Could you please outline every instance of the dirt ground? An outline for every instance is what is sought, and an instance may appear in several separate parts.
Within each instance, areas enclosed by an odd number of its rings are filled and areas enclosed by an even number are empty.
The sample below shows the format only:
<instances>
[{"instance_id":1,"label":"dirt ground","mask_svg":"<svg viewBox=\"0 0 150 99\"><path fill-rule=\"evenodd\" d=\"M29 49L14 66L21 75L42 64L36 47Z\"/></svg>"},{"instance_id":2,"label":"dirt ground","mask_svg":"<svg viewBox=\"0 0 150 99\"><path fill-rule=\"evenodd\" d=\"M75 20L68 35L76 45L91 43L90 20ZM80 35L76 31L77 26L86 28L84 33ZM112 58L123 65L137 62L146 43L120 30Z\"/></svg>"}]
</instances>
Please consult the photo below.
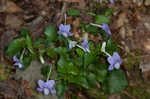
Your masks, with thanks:
<instances>
[{"instance_id":1,"label":"dirt ground","mask_svg":"<svg viewBox=\"0 0 150 99\"><path fill-rule=\"evenodd\" d=\"M22 28L26 28L33 32L31 35L33 40L41 36L44 29L46 25L50 23L56 26L63 22L63 14L71 7L79 9L80 11L84 13L83 10L87 7L96 13L100 12L102 8L113 8L116 12L111 15L112 21L110 26L112 33L111 37L119 44L120 52L124 60L123 65L124 70L125 70L129 85L126 90L119 94L115 94L108 96L108 99L150 99L150 57L150 11L149 13L150 7L150 0L116 0L114 5L110 4L110 2L101 0L99 0L103 2L99 2L98 0L0 0L0 58L1 64L0 62L1 67L0 74L3 73L3 76L6 72L5 70L6 68L1 65L11 63L13 62L7 57L4 52L9 43L15 38L19 36L19 32L20 32ZM13 68L9 68L13 73L7 73L8 80L0 81L0 99L34 99L33 96L34 93L33 89L29 87L29 82L25 81L21 79L15 80L13 78L14 73L15 69L11 66ZM84 23L89 22L92 18L87 15L80 15L82 16L75 19L67 17L67 22L71 24L76 28L76 24L80 24L80 19ZM78 37L82 34L77 33L76 29L74 29L74 37ZM94 36L90 38L94 40ZM84 99L84 95L80 98ZM19 89L21 91L16 91Z\"/></svg>"}]
</instances>

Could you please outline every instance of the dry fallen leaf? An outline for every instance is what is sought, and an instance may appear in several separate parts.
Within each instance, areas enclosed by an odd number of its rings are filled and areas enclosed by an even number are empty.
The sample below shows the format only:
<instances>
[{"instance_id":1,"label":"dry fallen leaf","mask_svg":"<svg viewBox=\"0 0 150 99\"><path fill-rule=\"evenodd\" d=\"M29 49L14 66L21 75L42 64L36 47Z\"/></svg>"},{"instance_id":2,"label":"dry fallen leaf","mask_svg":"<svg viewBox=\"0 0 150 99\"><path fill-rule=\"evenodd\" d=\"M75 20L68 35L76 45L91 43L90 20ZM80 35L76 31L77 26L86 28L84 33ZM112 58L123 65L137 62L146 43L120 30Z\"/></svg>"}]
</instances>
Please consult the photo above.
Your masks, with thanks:
<instances>
[{"instance_id":1,"label":"dry fallen leaf","mask_svg":"<svg viewBox=\"0 0 150 99\"><path fill-rule=\"evenodd\" d=\"M74 28L77 29L79 26L80 28L80 20L81 19L77 18L72 22L74 23L72 23Z\"/></svg>"},{"instance_id":2,"label":"dry fallen leaf","mask_svg":"<svg viewBox=\"0 0 150 99\"><path fill-rule=\"evenodd\" d=\"M57 1L66 2L81 2L83 0L59 0Z\"/></svg>"},{"instance_id":3,"label":"dry fallen leaf","mask_svg":"<svg viewBox=\"0 0 150 99\"><path fill-rule=\"evenodd\" d=\"M28 96L32 96L32 89L27 88L26 90L25 88L25 95Z\"/></svg>"},{"instance_id":4,"label":"dry fallen leaf","mask_svg":"<svg viewBox=\"0 0 150 99\"><path fill-rule=\"evenodd\" d=\"M126 17L126 13L122 13L118 16L120 17L118 18L116 27L118 28L124 25L124 24Z\"/></svg>"},{"instance_id":5,"label":"dry fallen leaf","mask_svg":"<svg viewBox=\"0 0 150 99\"><path fill-rule=\"evenodd\" d=\"M18 29L22 27L21 26L23 23L22 19L17 16L10 14L9 13L6 17L5 21L5 25L10 28L14 29Z\"/></svg>"},{"instance_id":6,"label":"dry fallen leaf","mask_svg":"<svg viewBox=\"0 0 150 99\"><path fill-rule=\"evenodd\" d=\"M1 0L0 3L0 12L14 13L21 12L23 10L11 0Z\"/></svg>"},{"instance_id":7,"label":"dry fallen leaf","mask_svg":"<svg viewBox=\"0 0 150 99\"><path fill-rule=\"evenodd\" d=\"M150 39L146 42L144 42L144 46L145 50L149 52L150 50Z\"/></svg>"},{"instance_id":8,"label":"dry fallen leaf","mask_svg":"<svg viewBox=\"0 0 150 99\"><path fill-rule=\"evenodd\" d=\"M142 70L142 74L144 72L146 72L150 71L150 63L149 59L150 61L150 56L144 56L143 58L142 56L142 61L140 62L140 66L138 67Z\"/></svg>"}]
</instances>

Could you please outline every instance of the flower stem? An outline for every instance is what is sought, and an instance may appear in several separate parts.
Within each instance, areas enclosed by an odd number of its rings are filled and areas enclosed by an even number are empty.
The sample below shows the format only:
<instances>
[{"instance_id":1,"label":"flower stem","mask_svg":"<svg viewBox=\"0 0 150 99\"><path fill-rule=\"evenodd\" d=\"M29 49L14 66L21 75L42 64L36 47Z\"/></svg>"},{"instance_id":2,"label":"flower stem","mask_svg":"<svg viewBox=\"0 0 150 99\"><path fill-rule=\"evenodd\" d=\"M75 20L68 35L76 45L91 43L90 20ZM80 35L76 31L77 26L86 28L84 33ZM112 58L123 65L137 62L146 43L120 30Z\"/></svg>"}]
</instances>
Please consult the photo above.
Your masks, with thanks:
<instances>
[{"instance_id":1,"label":"flower stem","mask_svg":"<svg viewBox=\"0 0 150 99\"><path fill-rule=\"evenodd\" d=\"M67 16L65 12L64 16L65 20L65 26L66 24L66 18Z\"/></svg>"},{"instance_id":2,"label":"flower stem","mask_svg":"<svg viewBox=\"0 0 150 99\"><path fill-rule=\"evenodd\" d=\"M101 25L95 24L93 23L89 23L94 26L102 28L101 27Z\"/></svg>"},{"instance_id":3,"label":"flower stem","mask_svg":"<svg viewBox=\"0 0 150 99\"><path fill-rule=\"evenodd\" d=\"M108 57L112 57L111 56L108 52L104 51L101 52L105 53Z\"/></svg>"},{"instance_id":4,"label":"flower stem","mask_svg":"<svg viewBox=\"0 0 150 99\"><path fill-rule=\"evenodd\" d=\"M25 51L25 47L22 52L20 58L20 62L21 60L22 62L23 58Z\"/></svg>"},{"instance_id":5,"label":"flower stem","mask_svg":"<svg viewBox=\"0 0 150 99\"><path fill-rule=\"evenodd\" d=\"M40 60L43 65L45 63L44 59L42 55L40 55Z\"/></svg>"},{"instance_id":6,"label":"flower stem","mask_svg":"<svg viewBox=\"0 0 150 99\"><path fill-rule=\"evenodd\" d=\"M47 76L48 76L47 79L48 82L50 75L52 66L51 65L50 63L50 68L49 72Z\"/></svg>"},{"instance_id":7,"label":"flower stem","mask_svg":"<svg viewBox=\"0 0 150 99\"><path fill-rule=\"evenodd\" d=\"M85 49L81 46L77 44L76 46L80 48L85 51Z\"/></svg>"}]
</instances>

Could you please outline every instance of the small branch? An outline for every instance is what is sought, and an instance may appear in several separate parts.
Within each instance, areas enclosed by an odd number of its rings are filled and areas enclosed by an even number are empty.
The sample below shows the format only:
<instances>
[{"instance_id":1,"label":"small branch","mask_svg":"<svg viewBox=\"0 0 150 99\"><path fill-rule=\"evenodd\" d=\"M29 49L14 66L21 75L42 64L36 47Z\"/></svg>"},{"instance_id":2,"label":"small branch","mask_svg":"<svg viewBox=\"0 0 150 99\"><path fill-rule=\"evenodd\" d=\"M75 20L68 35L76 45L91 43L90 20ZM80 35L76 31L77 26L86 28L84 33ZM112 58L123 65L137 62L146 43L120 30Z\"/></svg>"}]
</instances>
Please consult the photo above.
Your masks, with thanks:
<instances>
[{"instance_id":1,"label":"small branch","mask_svg":"<svg viewBox=\"0 0 150 99\"><path fill-rule=\"evenodd\" d=\"M4 61L4 37L3 32L0 36L0 61Z\"/></svg>"},{"instance_id":2,"label":"small branch","mask_svg":"<svg viewBox=\"0 0 150 99\"><path fill-rule=\"evenodd\" d=\"M67 4L68 3L64 2L63 5L61 12L60 18L57 22L57 26L58 25L62 22L63 18L65 21L64 16L66 12Z\"/></svg>"}]
</instances>

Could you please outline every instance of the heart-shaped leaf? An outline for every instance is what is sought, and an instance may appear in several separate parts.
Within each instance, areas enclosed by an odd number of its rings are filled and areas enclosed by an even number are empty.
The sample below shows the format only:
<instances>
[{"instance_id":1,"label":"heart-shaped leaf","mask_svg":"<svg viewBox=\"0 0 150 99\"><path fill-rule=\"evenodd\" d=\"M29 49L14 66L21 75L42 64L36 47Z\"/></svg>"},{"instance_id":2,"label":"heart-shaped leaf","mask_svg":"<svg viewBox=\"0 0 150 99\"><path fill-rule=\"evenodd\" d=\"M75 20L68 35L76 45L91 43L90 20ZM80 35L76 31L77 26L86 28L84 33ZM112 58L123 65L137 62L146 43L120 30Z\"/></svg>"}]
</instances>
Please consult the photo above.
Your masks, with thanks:
<instances>
[{"instance_id":1,"label":"heart-shaped leaf","mask_svg":"<svg viewBox=\"0 0 150 99\"><path fill-rule=\"evenodd\" d=\"M24 41L25 43L25 38L24 37L22 38L18 38L14 40L9 44L7 49L6 52L8 55L8 56L12 57L22 50L25 46L25 45Z\"/></svg>"},{"instance_id":2,"label":"heart-shaped leaf","mask_svg":"<svg viewBox=\"0 0 150 99\"><path fill-rule=\"evenodd\" d=\"M115 93L119 93L120 92L127 87L128 84L126 78L125 73L120 69L118 70L116 70L110 71L106 79L102 85L102 87L105 93L111 94Z\"/></svg>"}]
</instances>

